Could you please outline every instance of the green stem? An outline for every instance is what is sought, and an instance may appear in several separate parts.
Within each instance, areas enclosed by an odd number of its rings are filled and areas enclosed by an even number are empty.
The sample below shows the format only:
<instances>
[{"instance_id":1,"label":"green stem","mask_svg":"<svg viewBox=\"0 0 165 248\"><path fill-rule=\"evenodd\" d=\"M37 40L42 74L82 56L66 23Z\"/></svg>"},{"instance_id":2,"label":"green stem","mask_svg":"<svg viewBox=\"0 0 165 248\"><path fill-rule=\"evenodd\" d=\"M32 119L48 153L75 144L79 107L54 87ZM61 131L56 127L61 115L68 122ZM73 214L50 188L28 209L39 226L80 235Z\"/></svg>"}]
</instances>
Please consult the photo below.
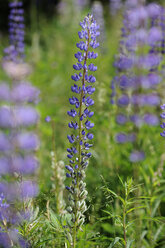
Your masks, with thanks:
<instances>
[{"instance_id":1,"label":"green stem","mask_svg":"<svg viewBox=\"0 0 165 248\"><path fill-rule=\"evenodd\" d=\"M125 242L124 243L125 248L127 247L127 243L126 232L126 218L125 207L124 205L123 214L123 225L124 239Z\"/></svg>"}]
</instances>

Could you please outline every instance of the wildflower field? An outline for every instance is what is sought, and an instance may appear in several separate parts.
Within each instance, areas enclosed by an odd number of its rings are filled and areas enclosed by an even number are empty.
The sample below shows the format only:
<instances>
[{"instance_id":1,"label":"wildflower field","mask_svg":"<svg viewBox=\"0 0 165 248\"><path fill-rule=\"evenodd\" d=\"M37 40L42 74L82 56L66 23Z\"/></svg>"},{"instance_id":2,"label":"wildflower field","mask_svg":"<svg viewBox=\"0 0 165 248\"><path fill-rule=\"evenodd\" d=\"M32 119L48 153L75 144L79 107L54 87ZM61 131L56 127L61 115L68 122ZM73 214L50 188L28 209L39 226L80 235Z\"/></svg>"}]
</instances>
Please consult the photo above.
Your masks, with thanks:
<instances>
[{"instance_id":1,"label":"wildflower field","mask_svg":"<svg viewBox=\"0 0 165 248\"><path fill-rule=\"evenodd\" d=\"M0 0L0 106L0 247L5 248L64 248L165 248L165 120L165 1L125 0L96 1L82 0L39 1Z\"/></svg>"}]
</instances>

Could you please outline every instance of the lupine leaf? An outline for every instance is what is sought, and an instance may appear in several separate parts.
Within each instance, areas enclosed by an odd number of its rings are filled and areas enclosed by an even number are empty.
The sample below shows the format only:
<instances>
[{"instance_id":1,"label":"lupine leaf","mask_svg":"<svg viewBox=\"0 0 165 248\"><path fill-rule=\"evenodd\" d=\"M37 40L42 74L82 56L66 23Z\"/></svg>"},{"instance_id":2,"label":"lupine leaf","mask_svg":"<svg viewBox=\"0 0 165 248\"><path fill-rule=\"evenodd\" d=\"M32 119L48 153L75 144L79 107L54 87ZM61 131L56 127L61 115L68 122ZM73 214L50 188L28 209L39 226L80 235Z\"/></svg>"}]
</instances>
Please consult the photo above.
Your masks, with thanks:
<instances>
[{"instance_id":1,"label":"lupine leaf","mask_svg":"<svg viewBox=\"0 0 165 248\"><path fill-rule=\"evenodd\" d=\"M133 244L134 240L127 240L127 244L126 248L131 248L132 242Z\"/></svg>"},{"instance_id":2,"label":"lupine leaf","mask_svg":"<svg viewBox=\"0 0 165 248\"><path fill-rule=\"evenodd\" d=\"M112 242L108 248L113 248L115 245L116 244L122 239L119 237L115 237L114 241Z\"/></svg>"}]
</instances>

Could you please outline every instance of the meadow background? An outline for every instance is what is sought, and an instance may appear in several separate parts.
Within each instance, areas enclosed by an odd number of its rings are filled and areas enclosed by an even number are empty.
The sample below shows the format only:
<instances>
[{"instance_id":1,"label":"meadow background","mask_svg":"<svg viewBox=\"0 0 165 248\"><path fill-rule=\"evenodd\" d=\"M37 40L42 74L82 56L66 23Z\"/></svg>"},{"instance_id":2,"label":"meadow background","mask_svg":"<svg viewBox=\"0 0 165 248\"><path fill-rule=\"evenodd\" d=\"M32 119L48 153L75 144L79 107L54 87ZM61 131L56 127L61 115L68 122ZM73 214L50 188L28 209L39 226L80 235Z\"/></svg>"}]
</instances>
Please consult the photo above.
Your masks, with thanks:
<instances>
[{"instance_id":1,"label":"meadow background","mask_svg":"<svg viewBox=\"0 0 165 248\"><path fill-rule=\"evenodd\" d=\"M159 175L156 174L160 167L164 169L165 153L165 141L160 135L160 129L159 125L155 127L144 125L140 128L139 139L139 144L146 154L145 160L135 165L129 161L128 155L132 147L132 143L126 144L116 144L114 135L124 127L116 125L115 119L117 111L117 105L110 105L110 82L115 75L114 58L118 51L122 22L122 11L117 12L114 16L110 14L109 5L108 1L103 1L105 29L104 37L101 41L100 47L98 51L99 55L96 62L98 69L95 75L97 80L96 85L96 91L94 95L95 104L93 107L95 114L93 118L95 125L93 130L94 134L94 145L92 149L92 157L86 172L86 180L88 193L87 202L88 209L86 213L86 234L82 234L83 243L79 243L79 247L123 247L118 244L110 246L115 237L122 237L123 235L119 216L122 216L123 202L105 189L107 188L124 198L124 186L121 181L126 182L133 177L133 185L137 185L136 197L143 196L143 200L138 204L143 207L136 211L136 214L130 211L130 224L127 235L130 238L130 247L147 247L160 248L165 247L165 239L164 235L165 231L164 223L165 211L165 188L164 171ZM67 136L69 131L68 126L69 119L66 112L70 109L68 99L72 94L70 90L71 84L71 76L73 72L72 66L75 62L74 54L77 52L76 43L79 41L77 33L80 30L79 23L92 9L86 8L82 11L73 13L72 7L65 16L58 14L56 3L43 1L41 5L39 0L37 6L35 1L29 4L27 0L25 3L26 37L26 61L33 66L33 71L29 79L40 91L40 101L37 106L40 116L40 121L35 129L41 140L40 148L37 153L40 163L40 167L36 176L36 179L39 185L40 193L34 201L34 208L39 207L38 217L42 217L42 226L34 231L40 233L40 240L44 240L50 238L50 240L37 247L63 247L57 238L57 231L52 219L48 219L48 203L53 215L57 217L56 208L56 198L52 186L52 178L51 158L50 153L52 149L52 129L50 123L45 122L45 117L49 116L55 121L55 136L56 158L63 161L67 164L66 150L68 146ZM3 16L1 19L0 44L0 57L1 61L3 57L3 50L8 44L7 22L8 10L8 0L1 0L1 12ZM140 245L134 244L131 246L131 242L136 238L136 235L140 235ZM0 81L7 79L2 69L0 72ZM165 93L164 81L160 92ZM161 111L158 107L157 114L159 117ZM67 192L64 191L64 198L67 199ZM165 98L162 97L161 102L165 104ZM131 221L136 219L136 215L139 223ZM154 241L150 238L157 234ZM135 173L138 169L138 175Z\"/></svg>"}]
</instances>

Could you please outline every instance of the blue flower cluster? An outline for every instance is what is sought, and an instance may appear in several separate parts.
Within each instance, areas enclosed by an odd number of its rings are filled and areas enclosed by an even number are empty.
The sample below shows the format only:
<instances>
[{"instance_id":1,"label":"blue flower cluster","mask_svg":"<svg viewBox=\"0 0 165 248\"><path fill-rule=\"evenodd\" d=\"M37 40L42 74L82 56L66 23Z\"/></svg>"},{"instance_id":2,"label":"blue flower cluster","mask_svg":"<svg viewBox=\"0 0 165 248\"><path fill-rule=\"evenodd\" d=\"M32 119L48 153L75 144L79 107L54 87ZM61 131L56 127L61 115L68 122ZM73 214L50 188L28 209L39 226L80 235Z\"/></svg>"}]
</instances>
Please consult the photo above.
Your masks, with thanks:
<instances>
[{"instance_id":1,"label":"blue flower cluster","mask_svg":"<svg viewBox=\"0 0 165 248\"><path fill-rule=\"evenodd\" d=\"M6 200L10 203L10 209L5 203L3 197L0 198L0 206L3 210L7 208L8 210L7 214L9 219L9 224L7 221L5 228L6 233L14 230L14 228L21 220L19 219L25 215L23 208L21 210L21 203L28 199L36 196L38 192L38 185L29 178L36 172L39 164L34 152L39 148L39 140L37 135L32 131L32 127L37 124L39 117L38 112L34 109L33 105L37 103L39 99L39 90L31 85L32 84L25 79L31 72L31 68L24 60L24 16L23 18L24 11L22 2L14 1L9 4L10 9L9 22L9 34L10 46L4 50L5 56L2 65L5 72L10 80L10 84L6 82L0 82L0 129L1 127L0 136L0 175L1 179L0 186L0 192L4 195ZM0 230L0 239L4 240L5 235ZM0 220L4 217L4 211L0 211ZM13 221L13 216L15 220Z\"/></svg>"},{"instance_id":2,"label":"blue flower cluster","mask_svg":"<svg viewBox=\"0 0 165 248\"><path fill-rule=\"evenodd\" d=\"M93 135L90 130L94 125L89 119L95 113L88 108L94 104L94 100L90 96L95 92L95 88L93 87L93 83L95 83L96 79L91 73L96 71L97 67L93 63L87 64L88 59L95 59L99 54L89 51L90 47L94 49L98 47L99 43L95 40L99 35L98 27L92 16L87 16L80 24L82 28L82 32L78 32L79 38L84 40L77 43L77 47L82 51L76 53L75 58L79 61L72 67L78 72L71 76L72 80L76 82L71 88L72 92L77 94L77 96L72 96L69 100L70 104L75 107L69 111L68 110L68 115L74 119L68 124L69 128L74 130L78 130L78 135L72 134L68 135L68 139L71 144L75 145L67 149L68 153L68 157L70 160L70 165L66 167L72 174L67 173L67 177L75 177L74 170L74 166L81 171L81 167L87 166L86 159L92 155L87 150L93 145L88 142L93 139ZM75 84L79 81L81 81L81 85Z\"/></svg>"},{"instance_id":3,"label":"blue flower cluster","mask_svg":"<svg viewBox=\"0 0 165 248\"><path fill-rule=\"evenodd\" d=\"M11 2L9 5L10 9L9 22L9 34L10 46L5 49L4 51L6 55L4 58L6 60L17 62L22 62L22 61L24 57L24 37L25 33L24 28L25 28L24 21L24 9L22 8L23 4L21 1L14 1L16 2Z\"/></svg>"},{"instance_id":4,"label":"blue flower cluster","mask_svg":"<svg viewBox=\"0 0 165 248\"><path fill-rule=\"evenodd\" d=\"M88 63L88 60L97 58L98 54L93 51L90 51L90 49L96 49L99 45L96 39L100 35L99 27L91 14L85 17L84 22L80 22L80 26L82 27L82 31L78 32L79 38L82 40L77 44L77 48L81 50L75 54L75 58L79 61L72 67L77 71L71 77L74 82L74 84L71 88L72 93L76 94L76 96L73 95L69 100L70 104L73 108L68 112L68 116L72 117L72 121L68 125L71 130L71 134L67 136L71 146L67 150L68 154L67 156L69 159L69 165L65 165L68 172L66 174L67 178L72 178L72 186L66 186L66 189L70 192L68 212L72 214L72 221L71 232L67 236L74 239L70 242L75 242L75 232L84 222L84 217L83 213L87 210L85 200L87 193L85 189L85 184L83 180L85 176L85 170L88 165L88 160L91 156L91 152L88 151L92 146L91 141L94 136L90 130L94 127L94 123L90 119L95 113L91 110L91 106L94 105L94 100L90 97L95 91L93 84L95 83L96 79L93 74L97 69L97 65L96 67L93 63ZM73 235L72 230L74 233Z\"/></svg>"},{"instance_id":5,"label":"blue flower cluster","mask_svg":"<svg viewBox=\"0 0 165 248\"><path fill-rule=\"evenodd\" d=\"M155 126L159 124L159 118L154 113L154 108L160 105L160 97L156 90L162 79L161 75L158 72L158 68L162 61L162 57L158 50L161 46L164 39L163 36L163 30L160 26L158 20L161 16L162 10L158 4L154 4L144 5L138 1L131 6L131 1L126 1L122 33L122 38L120 44L120 48L118 56L116 58L115 64L117 75L113 80L111 84L111 103L115 103L114 98L116 94L116 102L118 106L118 113L116 119L117 123L121 125L125 125L129 122L133 122L134 126L132 129L133 133L128 134L120 133L116 135L116 141L119 143L136 142L137 138L131 139L129 138L144 124ZM138 150L133 150L130 156L130 162L137 162L143 160L145 156L143 152ZM144 107L144 111L142 107Z\"/></svg>"}]
</instances>

